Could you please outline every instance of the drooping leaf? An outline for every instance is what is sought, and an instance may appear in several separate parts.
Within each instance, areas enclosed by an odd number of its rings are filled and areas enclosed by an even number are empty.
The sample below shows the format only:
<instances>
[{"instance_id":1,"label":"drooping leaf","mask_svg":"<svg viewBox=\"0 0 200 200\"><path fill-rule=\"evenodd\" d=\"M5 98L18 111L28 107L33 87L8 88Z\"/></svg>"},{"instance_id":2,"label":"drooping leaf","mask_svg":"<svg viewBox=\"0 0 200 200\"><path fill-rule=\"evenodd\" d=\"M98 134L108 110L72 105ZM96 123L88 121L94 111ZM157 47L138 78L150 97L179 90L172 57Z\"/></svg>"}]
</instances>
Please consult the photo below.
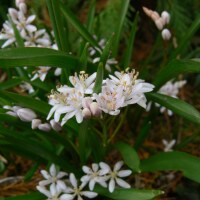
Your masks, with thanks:
<instances>
[{"instance_id":1,"label":"drooping leaf","mask_svg":"<svg viewBox=\"0 0 200 200\"><path fill-rule=\"evenodd\" d=\"M21 48L7 49L0 50L0 66L3 68L14 67L33 66L45 66L58 67L62 68L69 67L77 66L79 64L79 60L78 59L63 52L54 50L52 49L44 48L29 47L25 48Z\"/></svg>"},{"instance_id":2,"label":"drooping leaf","mask_svg":"<svg viewBox=\"0 0 200 200\"><path fill-rule=\"evenodd\" d=\"M115 145L116 147L120 152L122 156L124 161L127 165L129 167L135 172L140 172L140 166L139 168L140 162L140 160L137 153L134 149L134 148L129 145L122 142L119 142Z\"/></svg>"},{"instance_id":3,"label":"drooping leaf","mask_svg":"<svg viewBox=\"0 0 200 200\"><path fill-rule=\"evenodd\" d=\"M199 73L200 71L200 59L190 60L179 60L175 59L168 63L167 66L160 70L160 72L156 75L155 79L154 84L158 90L165 82L166 82L173 78L177 77L179 74L192 73Z\"/></svg>"},{"instance_id":4,"label":"drooping leaf","mask_svg":"<svg viewBox=\"0 0 200 200\"><path fill-rule=\"evenodd\" d=\"M142 172L154 172L162 170L168 171L169 170L182 171L185 177L186 177L199 183L200 183L200 158L198 158L187 153L183 152L174 151L172 152L165 152L159 153L146 159L141 161L141 165L140 165Z\"/></svg>"},{"instance_id":5,"label":"drooping leaf","mask_svg":"<svg viewBox=\"0 0 200 200\"><path fill-rule=\"evenodd\" d=\"M166 95L155 93L154 93L150 92L152 93L148 93L145 95L149 98L148 99L161 105L165 107L170 110L171 110L175 113L189 120L194 123L200 124L200 114L198 110L197 110L191 105L179 99L174 98Z\"/></svg>"}]
</instances>

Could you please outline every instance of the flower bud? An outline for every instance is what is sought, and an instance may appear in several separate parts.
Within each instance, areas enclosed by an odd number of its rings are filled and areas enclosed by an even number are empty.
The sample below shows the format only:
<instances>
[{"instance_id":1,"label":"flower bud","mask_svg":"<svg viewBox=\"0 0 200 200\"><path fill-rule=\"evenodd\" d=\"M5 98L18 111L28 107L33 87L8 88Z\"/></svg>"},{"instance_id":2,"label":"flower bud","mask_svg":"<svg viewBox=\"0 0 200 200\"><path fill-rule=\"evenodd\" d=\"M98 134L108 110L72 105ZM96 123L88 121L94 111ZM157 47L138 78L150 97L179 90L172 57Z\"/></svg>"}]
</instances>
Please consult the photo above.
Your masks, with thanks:
<instances>
[{"instance_id":1,"label":"flower bud","mask_svg":"<svg viewBox=\"0 0 200 200\"><path fill-rule=\"evenodd\" d=\"M165 24L169 24L170 20L170 15L167 11L163 11L161 14L161 18L162 18Z\"/></svg>"},{"instance_id":2,"label":"flower bud","mask_svg":"<svg viewBox=\"0 0 200 200\"><path fill-rule=\"evenodd\" d=\"M88 108L84 108L82 112L84 118L87 119L91 118L91 113L89 109Z\"/></svg>"},{"instance_id":3,"label":"flower bud","mask_svg":"<svg viewBox=\"0 0 200 200\"><path fill-rule=\"evenodd\" d=\"M20 3L19 6L20 11L22 11L25 15L27 12L27 7L25 3Z\"/></svg>"},{"instance_id":4,"label":"flower bud","mask_svg":"<svg viewBox=\"0 0 200 200\"><path fill-rule=\"evenodd\" d=\"M41 124L41 120L39 119L33 119L32 121L31 128L33 129L37 129L40 124Z\"/></svg>"},{"instance_id":5,"label":"flower bud","mask_svg":"<svg viewBox=\"0 0 200 200\"><path fill-rule=\"evenodd\" d=\"M42 124L41 123L38 127L38 129L43 131L48 132L52 129L51 128L50 124L46 123Z\"/></svg>"},{"instance_id":6,"label":"flower bud","mask_svg":"<svg viewBox=\"0 0 200 200\"><path fill-rule=\"evenodd\" d=\"M171 34L169 30L167 29L163 29L162 33L161 33L163 40L170 40L171 36Z\"/></svg>"},{"instance_id":7,"label":"flower bud","mask_svg":"<svg viewBox=\"0 0 200 200\"><path fill-rule=\"evenodd\" d=\"M59 122L55 122L55 121L53 118L50 122L52 129L56 131L57 132L61 131L62 129L62 128Z\"/></svg>"},{"instance_id":8,"label":"flower bud","mask_svg":"<svg viewBox=\"0 0 200 200\"><path fill-rule=\"evenodd\" d=\"M20 109L22 109L22 107L18 106L13 106L12 109L15 113L16 112Z\"/></svg>"},{"instance_id":9,"label":"flower bud","mask_svg":"<svg viewBox=\"0 0 200 200\"><path fill-rule=\"evenodd\" d=\"M92 102L90 105L90 109L93 116L97 116L97 117L101 115L101 111L99 107L97 102Z\"/></svg>"},{"instance_id":10,"label":"flower bud","mask_svg":"<svg viewBox=\"0 0 200 200\"><path fill-rule=\"evenodd\" d=\"M20 7L18 6L22 3L25 3L25 0L15 0L16 7Z\"/></svg>"},{"instance_id":11,"label":"flower bud","mask_svg":"<svg viewBox=\"0 0 200 200\"><path fill-rule=\"evenodd\" d=\"M37 116L34 111L30 110L32 109L24 108L20 108L22 109L17 110L17 114L20 119L25 122L30 122L37 117Z\"/></svg>"},{"instance_id":12,"label":"flower bud","mask_svg":"<svg viewBox=\"0 0 200 200\"><path fill-rule=\"evenodd\" d=\"M16 21L18 17L18 13L17 10L13 9L14 8L10 8L9 7L8 12L11 17L13 22L17 22Z\"/></svg>"},{"instance_id":13,"label":"flower bud","mask_svg":"<svg viewBox=\"0 0 200 200\"><path fill-rule=\"evenodd\" d=\"M156 27L160 30L162 30L164 26L164 22L162 18L160 18L156 20L155 23Z\"/></svg>"},{"instance_id":14,"label":"flower bud","mask_svg":"<svg viewBox=\"0 0 200 200\"><path fill-rule=\"evenodd\" d=\"M83 104L83 108L89 108L90 106L90 105L93 101L90 97L86 97L83 99L82 106Z\"/></svg>"},{"instance_id":15,"label":"flower bud","mask_svg":"<svg viewBox=\"0 0 200 200\"><path fill-rule=\"evenodd\" d=\"M16 113L12 111L7 111L6 114L7 114L14 117L18 117Z\"/></svg>"}]
</instances>

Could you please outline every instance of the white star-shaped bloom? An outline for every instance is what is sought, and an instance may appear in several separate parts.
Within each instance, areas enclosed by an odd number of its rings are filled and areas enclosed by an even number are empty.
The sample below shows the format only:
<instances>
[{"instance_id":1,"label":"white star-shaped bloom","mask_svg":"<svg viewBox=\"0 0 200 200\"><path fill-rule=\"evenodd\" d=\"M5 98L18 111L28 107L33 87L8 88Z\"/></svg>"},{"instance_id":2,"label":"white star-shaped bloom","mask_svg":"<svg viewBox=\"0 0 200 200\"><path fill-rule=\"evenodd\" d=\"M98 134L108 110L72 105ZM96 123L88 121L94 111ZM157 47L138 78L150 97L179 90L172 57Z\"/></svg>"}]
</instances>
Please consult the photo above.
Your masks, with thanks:
<instances>
[{"instance_id":1,"label":"white star-shaped bloom","mask_svg":"<svg viewBox=\"0 0 200 200\"><path fill-rule=\"evenodd\" d=\"M52 191L61 191L66 189L66 185L64 181L61 179L67 175L67 173L61 171L57 171L55 166L53 163L50 168L49 172L48 172L45 170L41 170L41 172L42 176L46 179L41 181L40 180L39 185L40 187L44 187L48 185L50 185L50 189L52 186Z\"/></svg>"},{"instance_id":2,"label":"white star-shaped bloom","mask_svg":"<svg viewBox=\"0 0 200 200\"><path fill-rule=\"evenodd\" d=\"M74 174L72 172L69 177L69 180L72 186L71 188L67 188L67 190L63 192L65 193L61 195L60 200L72 200L76 198L78 200L83 200L82 196L83 197L84 196L88 198L95 198L98 194L94 192L88 191L83 191L84 186L85 188L86 182L84 182L79 186L76 178Z\"/></svg>"},{"instance_id":3,"label":"white star-shaped bloom","mask_svg":"<svg viewBox=\"0 0 200 200\"><path fill-rule=\"evenodd\" d=\"M107 186L106 182L107 178L106 176L103 176L108 173L108 170L105 170L99 169L99 165L95 163L93 163L92 166L92 168L90 168L87 166L83 166L82 168L85 174L86 173L86 175L84 175L81 179L81 180L84 184L85 181L86 184L89 183L89 189L92 190L93 190L96 183L97 183L104 187L108 187Z\"/></svg>"},{"instance_id":4,"label":"white star-shaped bloom","mask_svg":"<svg viewBox=\"0 0 200 200\"><path fill-rule=\"evenodd\" d=\"M52 68L45 66L41 66L37 68L39 69L35 71L34 70L34 75L31 79L31 81L36 80L38 78L42 81L44 81L48 73L48 71Z\"/></svg>"},{"instance_id":5,"label":"white star-shaped bloom","mask_svg":"<svg viewBox=\"0 0 200 200\"><path fill-rule=\"evenodd\" d=\"M172 149L174 146L176 142L176 140L174 139L170 141L168 141L164 139L163 138L162 142L164 146L164 151L167 152L173 151L173 149Z\"/></svg>"},{"instance_id":6,"label":"white star-shaped bloom","mask_svg":"<svg viewBox=\"0 0 200 200\"><path fill-rule=\"evenodd\" d=\"M109 183L108 188L111 193L115 190L115 186L116 184L123 188L130 188L131 186L121 178L129 176L132 173L131 170L120 170L123 165L123 161L118 161L120 162L117 162L114 166L113 170L111 169L109 165L103 162L100 162L100 166L103 170L107 170L108 172L108 176L107 174L109 181Z\"/></svg>"}]
</instances>

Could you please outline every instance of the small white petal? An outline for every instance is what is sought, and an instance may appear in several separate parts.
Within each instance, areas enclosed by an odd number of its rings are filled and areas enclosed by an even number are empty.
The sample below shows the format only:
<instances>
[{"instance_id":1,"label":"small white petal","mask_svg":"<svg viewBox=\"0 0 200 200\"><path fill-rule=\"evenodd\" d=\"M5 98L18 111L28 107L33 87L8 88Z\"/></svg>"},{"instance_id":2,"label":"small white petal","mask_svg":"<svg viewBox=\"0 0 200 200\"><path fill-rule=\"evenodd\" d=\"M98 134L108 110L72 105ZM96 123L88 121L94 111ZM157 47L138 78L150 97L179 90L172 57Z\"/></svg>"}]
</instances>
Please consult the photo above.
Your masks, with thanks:
<instances>
[{"instance_id":1,"label":"small white petal","mask_svg":"<svg viewBox=\"0 0 200 200\"><path fill-rule=\"evenodd\" d=\"M125 177L129 176L132 172L131 170L122 170L120 171L116 174L120 177Z\"/></svg>"},{"instance_id":2,"label":"small white petal","mask_svg":"<svg viewBox=\"0 0 200 200\"><path fill-rule=\"evenodd\" d=\"M123 188L130 188L131 187L128 183L121 179L120 178L116 178L116 180L117 184Z\"/></svg>"},{"instance_id":3,"label":"small white petal","mask_svg":"<svg viewBox=\"0 0 200 200\"><path fill-rule=\"evenodd\" d=\"M123 167L124 162L122 161L118 161L114 166L114 171L119 171L117 170L121 169L122 165Z\"/></svg>"},{"instance_id":4,"label":"small white petal","mask_svg":"<svg viewBox=\"0 0 200 200\"><path fill-rule=\"evenodd\" d=\"M114 191L115 187L115 182L113 178L112 178L109 183L109 192L113 193L112 192Z\"/></svg>"},{"instance_id":5,"label":"small white petal","mask_svg":"<svg viewBox=\"0 0 200 200\"><path fill-rule=\"evenodd\" d=\"M71 183L73 187L77 188L78 184L77 185L77 180L74 174L72 173L70 173L69 180L70 178L70 183Z\"/></svg>"},{"instance_id":6,"label":"small white petal","mask_svg":"<svg viewBox=\"0 0 200 200\"><path fill-rule=\"evenodd\" d=\"M89 198L95 198L98 194L94 192L87 191L83 191L82 193L81 191L81 195L85 196Z\"/></svg>"}]
</instances>

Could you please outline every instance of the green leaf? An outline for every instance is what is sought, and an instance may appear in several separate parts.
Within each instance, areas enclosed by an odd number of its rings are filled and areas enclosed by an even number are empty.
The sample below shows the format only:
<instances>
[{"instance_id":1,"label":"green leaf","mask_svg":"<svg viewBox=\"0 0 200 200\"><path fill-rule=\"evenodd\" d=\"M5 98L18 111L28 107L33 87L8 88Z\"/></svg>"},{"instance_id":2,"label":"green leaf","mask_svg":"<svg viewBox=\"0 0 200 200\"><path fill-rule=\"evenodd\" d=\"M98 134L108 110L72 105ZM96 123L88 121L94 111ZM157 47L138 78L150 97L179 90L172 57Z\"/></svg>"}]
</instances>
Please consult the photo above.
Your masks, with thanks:
<instances>
[{"instance_id":1,"label":"green leaf","mask_svg":"<svg viewBox=\"0 0 200 200\"><path fill-rule=\"evenodd\" d=\"M62 12L64 16L74 27L81 35L82 37L92 45L98 47L99 47L98 43L96 41L93 37L87 30L78 20L75 15L71 12L68 7L62 4L61 9Z\"/></svg>"},{"instance_id":2,"label":"green leaf","mask_svg":"<svg viewBox=\"0 0 200 200\"><path fill-rule=\"evenodd\" d=\"M94 87L93 92L98 94L99 93L100 93L102 88L102 84L104 73L103 63L100 62L98 67L96 80L95 83Z\"/></svg>"},{"instance_id":3,"label":"green leaf","mask_svg":"<svg viewBox=\"0 0 200 200\"><path fill-rule=\"evenodd\" d=\"M115 145L116 147L120 152L122 156L124 161L127 165L130 168L134 171L136 172L140 172L140 160L137 153L134 149L134 148L129 145L122 142L119 142Z\"/></svg>"},{"instance_id":4,"label":"green leaf","mask_svg":"<svg viewBox=\"0 0 200 200\"><path fill-rule=\"evenodd\" d=\"M66 35L68 35L65 33L63 20L61 16L60 5L60 1L58 0L46 0L48 8L51 21L53 26L53 30L55 35L56 42L58 46L59 50L66 51L68 51L66 39Z\"/></svg>"},{"instance_id":5,"label":"green leaf","mask_svg":"<svg viewBox=\"0 0 200 200\"><path fill-rule=\"evenodd\" d=\"M137 33L137 28L138 18L139 14L137 13L133 22L132 28L130 34L128 42L128 45L125 51L125 55L123 63L125 69L126 68L130 66L128 65L130 65L133 52L133 47L135 39L136 31Z\"/></svg>"},{"instance_id":6,"label":"green leaf","mask_svg":"<svg viewBox=\"0 0 200 200\"><path fill-rule=\"evenodd\" d=\"M147 137L151 126L151 121L147 121L146 123L145 121L140 131L138 136L137 137L134 145L134 149L138 150L143 143Z\"/></svg>"},{"instance_id":7,"label":"green leaf","mask_svg":"<svg viewBox=\"0 0 200 200\"><path fill-rule=\"evenodd\" d=\"M197 182L200 183L200 158L187 154L189 153L182 152L175 151L171 152L163 152L156 155L152 156L147 159L141 161L141 165L140 165L142 172L155 172L161 170L167 170L165 171L171 170L182 171L185 177Z\"/></svg>"},{"instance_id":8,"label":"green leaf","mask_svg":"<svg viewBox=\"0 0 200 200\"><path fill-rule=\"evenodd\" d=\"M110 197L108 198L119 200L148 200L153 199L153 198L162 194L163 194L163 192L159 190L148 190L130 189L114 189L116 190L112 193L109 192L108 189L103 188L99 186L96 186L94 190L94 191L103 196Z\"/></svg>"},{"instance_id":9,"label":"green leaf","mask_svg":"<svg viewBox=\"0 0 200 200\"><path fill-rule=\"evenodd\" d=\"M86 23L88 32L92 33L93 28L93 24L95 16L95 10L96 4L96 0L92 0L90 4L89 11L88 10L87 24Z\"/></svg>"},{"instance_id":10,"label":"green leaf","mask_svg":"<svg viewBox=\"0 0 200 200\"><path fill-rule=\"evenodd\" d=\"M54 49L42 48L32 47L28 47L26 48L22 48L6 49L0 50L0 65L2 68L9 67L14 67L19 66L17 67L31 66L35 67L36 66L44 66L59 67L61 68L77 66L79 63L78 59L72 56L70 56L66 53L60 51L52 50Z\"/></svg>"},{"instance_id":11,"label":"green leaf","mask_svg":"<svg viewBox=\"0 0 200 200\"><path fill-rule=\"evenodd\" d=\"M80 60L80 64L81 62L82 68L80 69L85 70L86 70L87 66L88 55L88 51L89 43L86 43L81 55Z\"/></svg>"},{"instance_id":12,"label":"green leaf","mask_svg":"<svg viewBox=\"0 0 200 200\"><path fill-rule=\"evenodd\" d=\"M27 195L22 195L11 197L4 197L6 198L2 197L0 199L1 200L43 200L45 198L44 195L40 194L42 193L36 192L32 192L34 193L25 194Z\"/></svg>"},{"instance_id":13,"label":"green leaf","mask_svg":"<svg viewBox=\"0 0 200 200\"><path fill-rule=\"evenodd\" d=\"M5 82L1 82L0 85L0 90L5 90L13 87L19 85L22 81L22 80L18 78L15 78L11 79Z\"/></svg>"},{"instance_id":14,"label":"green leaf","mask_svg":"<svg viewBox=\"0 0 200 200\"><path fill-rule=\"evenodd\" d=\"M100 62L104 63L103 64L103 66L105 66L108 58L109 58L111 46L112 46L114 37L114 34L112 34L110 38L107 42L105 48L104 48L100 58Z\"/></svg>"},{"instance_id":15,"label":"green leaf","mask_svg":"<svg viewBox=\"0 0 200 200\"><path fill-rule=\"evenodd\" d=\"M117 54L119 49L119 44L122 30L124 22L129 6L130 0L124 0L122 1L121 2L121 12L120 10L118 25L115 31L115 37L113 45L113 49L112 50L114 57L118 55Z\"/></svg>"},{"instance_id":16,"label":"green leaf","mask_svg":"<svg viewBox=\"0 0 200 200\"><path fill-rule=\"evenodd\" d=\"M160 70L160 72L156 75L155 79L154 84L158 90L164 83L165 83L171 79L176 77L180 74L189 73L199 73L200 71L200 59L190 60L179 60L175 59L168 63L167 66Z\"/></svg>"},{"instance_id":17,"label":"green leaf","mask_svg":"<svg viewBox=\"0 0 200 200\"><path fill-rule=\"evenodd\" d=\"M24 96L14 93L4 91L0 91L0 96L5 98L6 100L9 99L13 104L13 102L25 107L30 108L40 113L47 115L49 111L51 106L47 103L40 100L34 99L28 96Z\"/></svg>"},{"instance_id":18,"label":"green leaf","mask_svg":"<svg viewBox=\"0 0 200 200\"><path fill-rule=\"evenodd\" d=\"M165 107L170 110L171 110L175 113L194 123L200 124L200 113L191 105L179 99L174 98L169 96L150 92L152 93L147 93L146 95L148 99L161 105Z\"/></svg>"},{"instance_id":19,"label":"green leaf","mask_svg":"<svg viewBox=\"0 0 200 200\"><path fill-rule=\"evenodd\" d=\"M170 60L173 58L175 58L185 50L191 41L191 40L193 36L197 31L198 29L199 31L200 25L200 15L198 15L196 19L191 26L192 27L188 27L187 32L186 32L184 37L181 42L176 49L171 55L171 59Z\"/></svg>"}]
</instances>

